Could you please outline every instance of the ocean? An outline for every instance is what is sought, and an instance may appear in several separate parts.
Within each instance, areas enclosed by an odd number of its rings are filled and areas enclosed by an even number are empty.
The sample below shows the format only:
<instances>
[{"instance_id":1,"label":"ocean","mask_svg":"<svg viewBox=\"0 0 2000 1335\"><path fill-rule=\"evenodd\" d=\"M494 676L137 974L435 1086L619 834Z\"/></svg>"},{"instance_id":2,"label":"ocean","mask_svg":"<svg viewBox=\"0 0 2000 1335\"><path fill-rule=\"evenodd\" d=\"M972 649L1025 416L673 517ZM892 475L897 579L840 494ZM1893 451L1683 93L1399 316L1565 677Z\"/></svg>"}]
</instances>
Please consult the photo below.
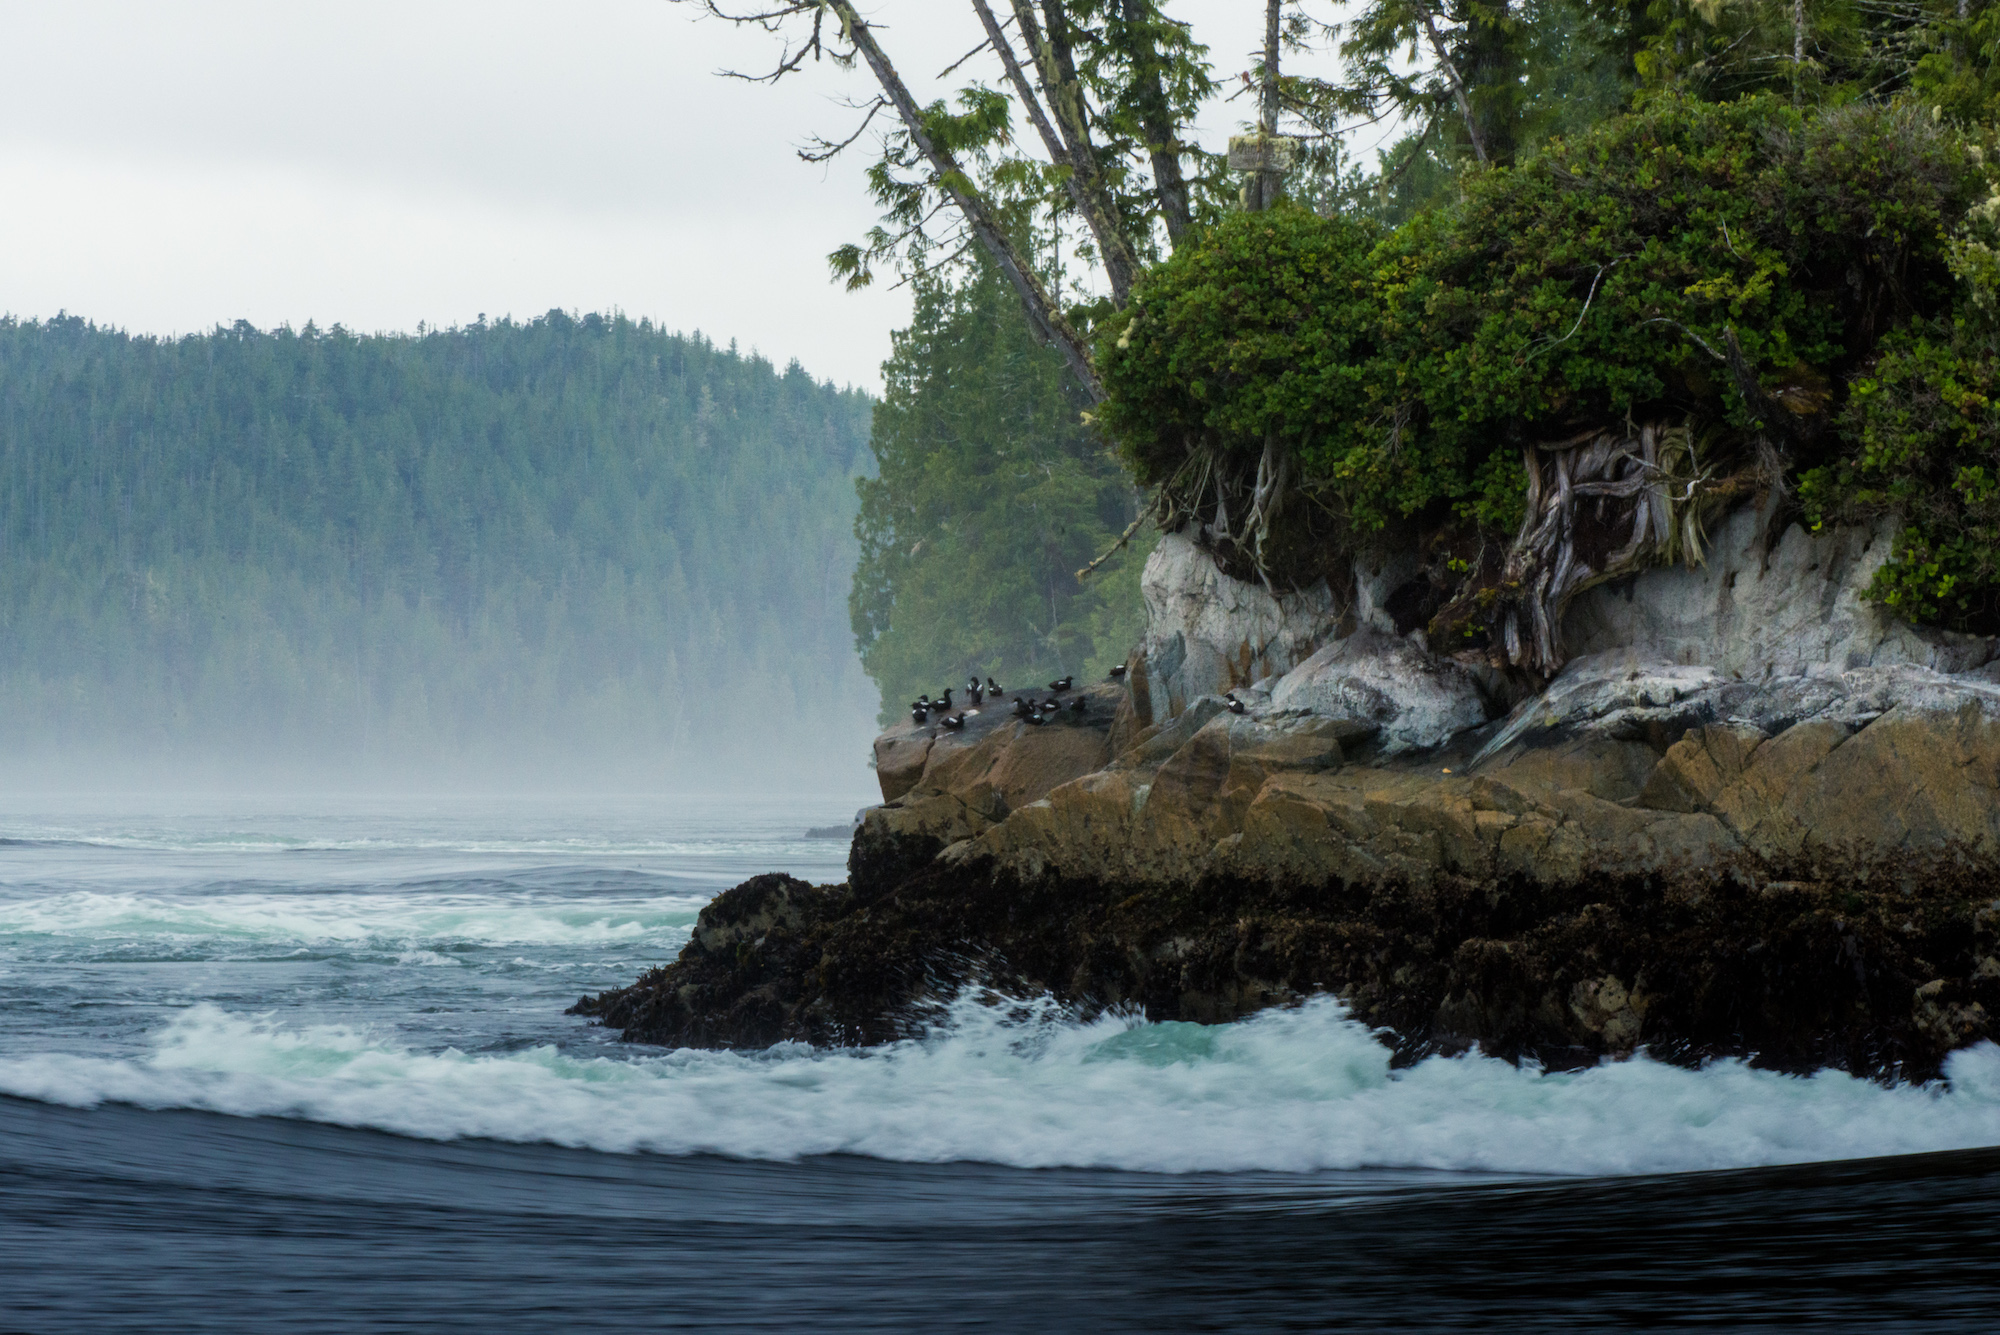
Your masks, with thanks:
<instances>
[{"instance_id":1,"label":"ocean","mask_svg":"<svg viewBox=\"0 0 2000 1335\"><path fill-rule=\"evenodd\" d=\"M923 1037L870 1050L669 1051L626 1045L563 1008L674 957L708 898L758 871L839 880L846 844L803 834L850 818L860 796L432 800L8 798L0 803L0 1331L522 1330L1082 1330L1553 1329L1824 1324L1843 1329L1991 1329L2000 1274L2000 1048L1961 1051L1936 1085L1888 1087L1830 1072L1799 1079L1724 1061L1693 1071L1640 1059L1548 1074L1475 1055L1390 1069L1388 1050L1330 999L1215 1027L1074 1016L1052 1001L966 990Z\"/></svg>"}]
</instances>

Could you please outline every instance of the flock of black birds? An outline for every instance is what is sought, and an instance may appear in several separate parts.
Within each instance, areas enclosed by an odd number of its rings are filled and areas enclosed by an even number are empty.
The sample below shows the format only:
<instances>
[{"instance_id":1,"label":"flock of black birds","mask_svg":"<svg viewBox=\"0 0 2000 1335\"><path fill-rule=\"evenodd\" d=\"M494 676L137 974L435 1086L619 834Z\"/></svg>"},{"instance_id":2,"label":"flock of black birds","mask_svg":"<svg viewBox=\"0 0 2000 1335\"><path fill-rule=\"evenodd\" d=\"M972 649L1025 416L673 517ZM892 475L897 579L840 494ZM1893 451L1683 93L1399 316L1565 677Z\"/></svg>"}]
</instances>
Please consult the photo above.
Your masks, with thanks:
<instances>
[{"instance_id":1,"label":"flock of black birds","mask_svg":"<svg viewBox=\"0 0 2000 1335\"><path fill-rule=\"evenodd\" d=\"M927 692L911 703L911 722L917 726L925 726L936 714L938 728L954 732L965 728L967 715L980 713L979 707L989 699L996 701L1009 698L1006 692L990 675L982 681L976 674L968 679L965 688L968 704L954 714L953 688L946 688L935 701ZM1017 692L1013 698L1012 716L1031 726L1043 726L1066 712L1078 721L1087 716L1089 707L1086 697L1076 694L1066 706L1058 698L1073 689L1074 676L1067 675L1046 685L1050 697L1037 702L1032 699L1033 691ZM1231 692L1224 698L1230 713L1241 715L1247 712L1247 705ZM1110 668L1109 680L1122 683L1127 674L1126 664Z\"/></svg>"},{"instance_id":2,"label":"flock of black birds","mask_svg":"<svg viewBox=\"0 0 2000 1335\"><path fill-rule=\"evenodd\" d=\"M954 731L964 729L968 712L975 714L987 700L997 701L1009 698L1007 693L990 675L983 680L974 674L964 687L967 704L961 707L954 704L952 688L948 688L934 701L927 692L911 703L911 722L922 727L936 714L938 728ZM1038 702L1032 699L1033 690L1014 693L1011 715L1032 726L1042 726L1065 713L1078 721L1088 716L1089 706L1085 695L1075 695L1066 705L1058 698L1074 689L1074 675L1066 675L1047 684L1049 697ZM1111 678L1117 681L1125 676L1125 668L1121 665L1112 669Z\"/></svg>"}]
</instances>

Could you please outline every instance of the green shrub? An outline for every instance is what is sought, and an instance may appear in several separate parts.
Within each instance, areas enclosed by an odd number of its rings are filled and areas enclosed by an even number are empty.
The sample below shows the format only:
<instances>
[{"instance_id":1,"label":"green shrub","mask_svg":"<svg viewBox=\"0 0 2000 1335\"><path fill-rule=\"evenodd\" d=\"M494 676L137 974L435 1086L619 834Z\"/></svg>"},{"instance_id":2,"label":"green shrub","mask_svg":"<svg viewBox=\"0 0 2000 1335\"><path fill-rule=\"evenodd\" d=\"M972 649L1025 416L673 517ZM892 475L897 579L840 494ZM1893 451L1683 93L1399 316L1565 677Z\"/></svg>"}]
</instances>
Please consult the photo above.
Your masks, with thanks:
<instances>
[{"instance_id":1,"label":"green shrub","mask_svg":"<svg viewBox=\"0 0 2000 1335\"><path fill-rule=\"evenodd\" d=\"M1100 326L1099 368L1111 393L1096 416L1145 485L1165 484L1201 448L1255 465L1271 432L1295 455L1326 448L1355 434L1368 408L1367 377L1378 357L1373 343L1378 323L1368 259L1381 233L1369 223L1346 218L1324 218L1289 204L1268 212L1230 215L1143 284L1126 310Z\"/></svg>"},{"instance_id":2,"label":"green shrub","mask_svg":"<svg viewBox=\"0 0 2000 1335\"><path fill-rule=\"evenodd\" d=\"M1994 403L2000 371L1990 350L1972 346L1961 321L1953 328L1934 322L1914 325L1888 339L1870 373L1854 380L1843 426L1854 445L1838 459L1805 472L1799 492L1815 528L1834 520L1898 513L1905 519L1892 561L1877 573L1869 594L1908 620L1966 629L1994 629L2000 605L2000 408Z\"/></svg>"},{"instance_id":3,"label":"green shrub","mask_svg":"<svg viewBox=\"0 0 2000 1335\"><path fill-rule=\"evenodd\" d=\"M1848 451L1868 418L1846 403L1850 377L1880 382L1883 338L1911 321L1947 318L1955 303L1950 234L1983 187L1983 172L1951 127L1914 108L1878 105L1805 112L1770 96L1712 105L1666 95L1513 168L1470 173L1457 201L1376 239L1366 224L1291 210L1232 218L1147 276L1127 314L1104 329L1099 355L1110 398L1099 416L1147 483L1187 486L1186 460L1207 453L1222 467L1253 468L1270 432L1290 451L1297 482L1357 540L1450 546L1512 537L1525 485L1524 446L1644 421L1691 426L1712 474L1750 465L1762 437L1804 469L1824 469ZM1202 496L1188 495L1184 508L1205 519Z\"/></svg>"}]
</instances>

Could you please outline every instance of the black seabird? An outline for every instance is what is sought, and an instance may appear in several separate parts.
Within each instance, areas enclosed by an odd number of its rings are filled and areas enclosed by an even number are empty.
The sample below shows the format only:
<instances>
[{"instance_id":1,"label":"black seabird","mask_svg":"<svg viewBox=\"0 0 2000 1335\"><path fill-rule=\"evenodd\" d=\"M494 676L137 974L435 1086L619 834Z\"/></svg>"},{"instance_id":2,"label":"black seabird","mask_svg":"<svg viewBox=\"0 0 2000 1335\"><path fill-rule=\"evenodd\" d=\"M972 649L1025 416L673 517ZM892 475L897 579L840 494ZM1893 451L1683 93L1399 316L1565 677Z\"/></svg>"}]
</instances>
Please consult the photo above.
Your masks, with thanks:
<instances>
[{"instance_id":1,"label":"black seabird","mask_svg":"<svg viewBox=\"0 0 2000 1335\"><path fill-rule=\"evenodd\" d=\"M941 720L941 724L944 728L952 730L963 729L965 722L964 713L953 716L945 717Z\"/></svg>"},{"instance_id":2,"label":"black seabird","mask_svg":"<svg viewBox=\"0 0 2000 1335\"><path fill-rule=\"evenodd\" d=\"M967 694L970 705L977 706L982 702L982 692L977 676L968 680L967 689Z\"/></svg>"},{"instance_id":3,"label":"black seabird","mask_svg":"<svg viewBox=\"0 0 2000 1335\"><path fill-rule=\"evenodd\" d=\"M1014 702L1013 713L1016 717L1028 717L1034 712L1032 707L1026 699L1017 697Z\"/></svg>"},{"instance_id":4,"label":"black seabird","mask_svg":"<svg viewBox=\"0 0 2000 1335\"><path fill-rule=\"evenodd\" d=\"M1246 713L1246 705L1231 694L1226 697L1228 708L1231 713L1240 715Z\"/></svg>"},{"instance_id":5,"label":"black seabird","mask_svg":"<svg viewBox=\"0 0 2000 1335\"><path fill-rule=\"evenodd\" d=\"M1055 692L1062 692L1071 689L1073 681L1073 676L1066 676L1058 680L1049 683L1048 689Z\"/></svg>"},{"instance_id":6,"label":"black seabird","mask_svg":"<svg viewBox=\"0 0 2000 1335\"><path fill-rule=\"evenodd\" d=\"M1030 711L1025 717L1024 722L1029 725L1036 726L1045 726L1045 719L1038 713Z\"/></svg>"},{"instance_id":7,"label":"black seabird","mask_svg":"<svg viewBox=\"0 0 2000 1335\"><path fill-rule=\"evenodd\" d=\"M1115 680L1121 680L1126 676L1127 670L1127 665L1123 664L1119 664L1111 667L1109 673L1110 679Z\"/></svg>"},{"instance_id":8,"label":"black seabird","mask_svg":"<svg viewBox=\"0 0 2000 1335\"><path fill-rule=\"evenodd\" d=\"M1052 714L1060 711L1061 706L1057 701L1050 699L1042 703L1040 707L1041 712L1045 714Z\"/></svg>"},{"instance_id":9,"label":"black seabird","mask_svg":"<svg viewBox=\"0 0 2000 1335\"><path fill-rule=\"evenodd\" d=\"M997 698L1003 696L1004 692L992 677L988 675L985 685L987 693Z\"/></svg>"},{"instance_id":10,"label":"black seabird","mask_svg":"<svg viewBox=\"0 0 2000 1335\"><path fill-rule=\"evenodd\" d=\"M1070 712L1080 717L1084 716L1087 710L1087 701L1085 696L1080 695L1075 697L1069 707Z\"/></svg>"},{"instance_id":11,"label":"black seabird","mask_svg":"<svg viewBox=\"0 0 2000 1335\"><path fill-rule=\"evenodd\" d=\"M922 708L927 710L933 705L927 693L923 693L913 707Z\"/></svg>"},{"instance_id":12,"label":"black seabird","mask_svg":"<svg viewBox=\"0 0 2000 1335\"><path fill-rule=\"evenodd\" d=\"M934 707L941 711L949 711L953 706L951 688L946 688Z\"/></svg>"},{"instance_id":13,"label":"black seabird","mask_svg":"<svg viewBox=\"0 0 2000 1335\"><path fill-rule=\"evenodd\" d=\"M928 711L919 706L912 706L911 717L913 724L921 726L928 721Z\"/></svg>"}]
</instances>

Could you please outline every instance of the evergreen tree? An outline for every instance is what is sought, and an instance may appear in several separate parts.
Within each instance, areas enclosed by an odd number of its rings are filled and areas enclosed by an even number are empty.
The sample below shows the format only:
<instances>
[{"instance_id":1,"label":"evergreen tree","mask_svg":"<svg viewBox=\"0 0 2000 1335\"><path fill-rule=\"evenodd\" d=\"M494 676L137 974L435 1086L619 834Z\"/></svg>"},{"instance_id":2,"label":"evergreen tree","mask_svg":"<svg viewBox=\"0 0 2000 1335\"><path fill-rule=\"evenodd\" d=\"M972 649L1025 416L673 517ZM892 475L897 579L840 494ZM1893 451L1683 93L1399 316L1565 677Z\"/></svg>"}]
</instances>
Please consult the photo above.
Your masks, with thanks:
<instances>
[{"instance_id":1,"label":"evergreen tree","mask_svg":"<svg viewBox=\"0 0 2000 1335\"><path fill-rule=\"evenodd\" d=\"M912 323L897 335L871 437L878 473L859 482L861 556L851 595L853 625L864 664L881 689L885 723L905 714L910 700L979 674L1013 687L1071 673L1096 677L1124 658L1143 630L1137 584L1146 546L1135 543L1084 581L1077 570L1110 547L1136 516L1137 493L1079 413L1079 395L1059 353L1038 344L1015 296L991 265L975 264L958 280L931 271L918 275Z\"/></svg>"}]
</instances>

